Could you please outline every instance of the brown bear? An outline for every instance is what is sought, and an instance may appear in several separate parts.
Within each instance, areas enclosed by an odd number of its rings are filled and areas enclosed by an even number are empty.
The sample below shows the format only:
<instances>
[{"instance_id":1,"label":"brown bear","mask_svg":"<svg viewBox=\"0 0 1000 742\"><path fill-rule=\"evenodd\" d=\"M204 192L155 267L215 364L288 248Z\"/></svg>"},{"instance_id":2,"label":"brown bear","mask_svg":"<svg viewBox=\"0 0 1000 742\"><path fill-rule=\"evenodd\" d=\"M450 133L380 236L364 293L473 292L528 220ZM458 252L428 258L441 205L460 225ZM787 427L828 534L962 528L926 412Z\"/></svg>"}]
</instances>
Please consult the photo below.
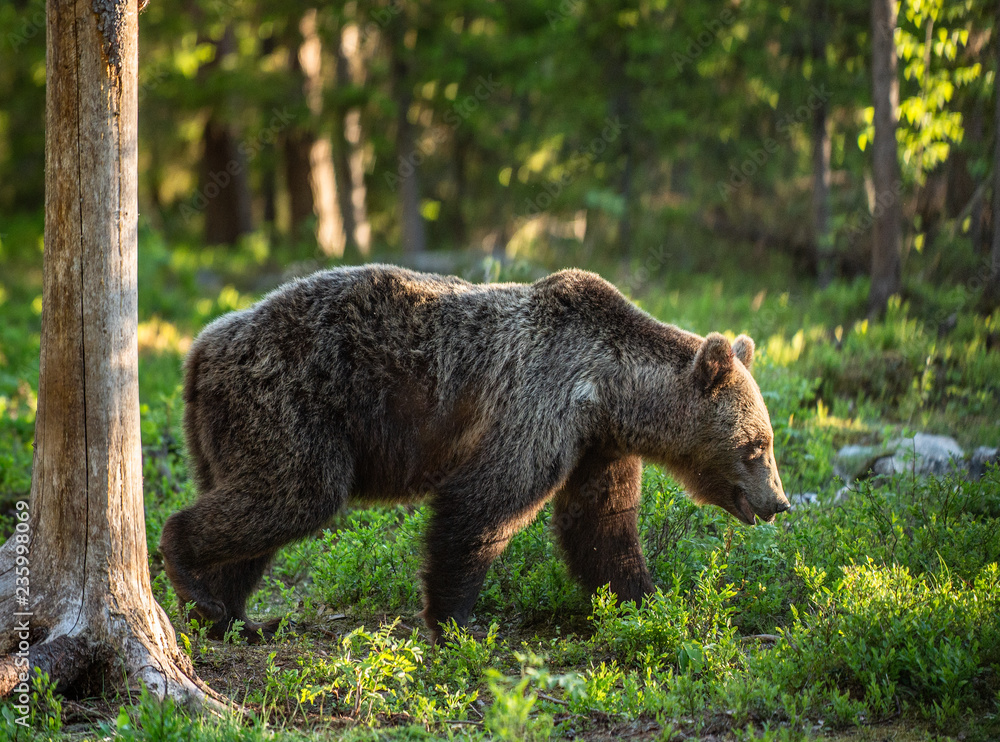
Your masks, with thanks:
<instances>
[{"instance_id":1,"label":"brown bear","mask_svg":"<svg viewBox=\"0 0 1000 742\"><path fill-rule=\"evenodd\" d=\"M620 601L639 600L653 589L640 546L637 519L642 459L660 463L680 479L696 502L716 504L749 525L788 509L774 458L772 428L760 391L749 371L755 346L749 337L699 336L653 319L596 274L565 270L530 284L483 285L381 265L328 270L284 285L250 308L219 317L197 337L186 360L184 424L199 500L167 519L159 547L176 593L221 635L236 618L245 622L247 635L272 634L276 625L247 622L245 603L278 548L315 532L347 503L395 502L425 495L433 512L425 542L424 616L436 641L445 622L466 623L490 565L517 530L531 521L547 501L553 500L555 530L572 573L591 591L607 583Z\"/></svg>"}]
</instances>

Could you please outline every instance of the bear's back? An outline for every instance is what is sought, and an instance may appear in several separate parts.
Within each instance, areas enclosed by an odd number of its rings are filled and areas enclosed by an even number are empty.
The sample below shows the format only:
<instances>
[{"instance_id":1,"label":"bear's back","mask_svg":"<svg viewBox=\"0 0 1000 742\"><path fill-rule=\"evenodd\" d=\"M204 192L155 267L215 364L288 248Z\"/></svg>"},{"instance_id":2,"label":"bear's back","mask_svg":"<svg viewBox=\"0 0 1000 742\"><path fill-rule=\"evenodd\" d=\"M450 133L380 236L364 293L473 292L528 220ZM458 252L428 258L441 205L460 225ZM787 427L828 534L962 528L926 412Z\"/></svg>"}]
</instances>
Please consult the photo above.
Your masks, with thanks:
<instances>
[{"instance_id":1,"label":"bear's back","mask_svg":"<svg viewBox=\"0 0 1000 742\"><path fill-rule=\"evenodd\" d=\"M532 284L474 285L457 278L424 274L385 265L327 270L280 287L251 308L224 316L207 327L194 343L187 364L185 420L193 459L209 462L228 477L277 481L302 476L303 462L322 461L337 450L348 449L355 458L362 489L389 490L410 487L427 461L451 457L455 449L468 449L472 430L477 441L531 437L553 441L573 437L614 365L663 327L628 302L614 287L593 274L573 270L556 273Z\"/></svg>"}]
</instances>

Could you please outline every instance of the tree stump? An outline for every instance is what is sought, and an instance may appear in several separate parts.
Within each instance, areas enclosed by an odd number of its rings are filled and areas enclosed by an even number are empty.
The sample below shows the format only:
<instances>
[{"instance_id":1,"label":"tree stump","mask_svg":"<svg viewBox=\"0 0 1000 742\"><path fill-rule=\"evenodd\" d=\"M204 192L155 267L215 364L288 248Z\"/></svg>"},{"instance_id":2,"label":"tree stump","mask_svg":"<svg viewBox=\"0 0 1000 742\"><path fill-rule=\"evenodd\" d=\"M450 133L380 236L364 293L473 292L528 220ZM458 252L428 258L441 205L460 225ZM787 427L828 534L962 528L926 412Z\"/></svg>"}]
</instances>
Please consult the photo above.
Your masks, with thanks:
<instances>
[{"instance_id":1,"label":"tree stump","mask_svg":"<svg viewBox=\"0 0 1000 742\"><path fill-rule=\"evenodd\" d=\"M37 667L49 673L60 691L108 688L141 681L160 697L168 696L185 705L220 704L223 700L198 679L188 658L178 649L170 622L153 597L149 576L143 507L138 387L137 304L137 7L136 0L49 0L47 8L46 199L43 303L39 389L30 508L18 505L18 532L0 548L0 653L0 695L20 694Z\"/></svg>"}]
</instances>

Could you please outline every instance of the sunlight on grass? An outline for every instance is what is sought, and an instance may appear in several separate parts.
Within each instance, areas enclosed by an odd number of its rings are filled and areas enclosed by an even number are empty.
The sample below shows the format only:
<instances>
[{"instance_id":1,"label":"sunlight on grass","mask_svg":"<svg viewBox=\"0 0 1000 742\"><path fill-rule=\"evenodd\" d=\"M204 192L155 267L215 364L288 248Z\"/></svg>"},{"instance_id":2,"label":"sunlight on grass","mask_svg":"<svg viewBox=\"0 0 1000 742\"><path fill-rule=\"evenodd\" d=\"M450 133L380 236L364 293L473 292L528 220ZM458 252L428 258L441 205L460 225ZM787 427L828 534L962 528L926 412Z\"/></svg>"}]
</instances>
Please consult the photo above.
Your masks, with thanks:
<instances>
[{"instance_id":1,"label":"sunlight on grass","mask_svg":"<svg viewBox=\"0 0 1000 742\"><path fill-rule=\"evenodd\" d=\"M779 366L788 366L799 360L805 347L805 335L804 330L800 329L789 339L783 334L769 336L764 345L765 353L769 361Z\"/></svg>"},{"instance_id":2,"label":"sunlight on grass","mask_svg":"<svg viewBox=\"0 0 1000 742\"><path fill-rule=\"evenodd\" d=\"M138 345L140 353L148 351L153 351L157 352L170 351L181 355L186 354L189 349L193 339L190 335L180 333L174 324L164 321L156 316L147 321L140 322L138 326Z\"/></svg>"},{"instance_id":3,"label":"sunlight on grass","mask_svg":"<svg viewBox=\"0 0 1000 742\"><path fill-rule=\"evenodd\" d=\"M471 737L490 729L495 737L574 738L640 723L666 738L730 735L735 739L809 739L833 729L861 740L875 724L897 716L920 740L965 728L968 740L994 740L1000 707L995 667L1000 665L996 565L1000 555L1000 485L993 471L980 481L898 478L867 482L829 507L842 482L833 474L833 455L844 443L881 441L915 426L985 445L999 437L1000 354L995 349L999 318L963 314L947 333L905 301L894 305L884 322L859 321L850 307L863 306L864 286L840 284L806 296L724 280L694 277L643 295L653 314L698 332L751 333L761 349L754 370L771 415L781 475L788 493L815 493L820 505L797 507L774 523L744 529L718 508L697 508L673 479L655 466L645 467L638 526L657 595L642 606L618 606L603 592L594 600L571 578L552 535L550 509L517 534L489 571L472 616L473 635L460 631L450 647L431 648L422 627L419 578L426 507L349 509L319 536L284 548L250 602L255 617L287 616L296 623L276 645L260 647L213 642L184 616L155 551L164 521L196 496L183 445L181 368L193 336L213 317L251 305L277 273L268 247L255 237L227 250L172 247L150 236L140 277L140 385L146 527L154 589L198 670L219 689L252 705L256 718L240 738L344 736L354 724L372 735ZM0 348L0 496L9 503L29 492L39 344L37 284L4 284ZM121 706L104 737L141 738L137 726L163 717L149 696ZM174 712L170 722L181 739L225 740L232 731ZM489 263L490 280L526 280L538 266ZM48 720L62 721L50 686L38 698L53 697ZM0 527L11 527L0 509Z\"/></svg>"}]
</instances>

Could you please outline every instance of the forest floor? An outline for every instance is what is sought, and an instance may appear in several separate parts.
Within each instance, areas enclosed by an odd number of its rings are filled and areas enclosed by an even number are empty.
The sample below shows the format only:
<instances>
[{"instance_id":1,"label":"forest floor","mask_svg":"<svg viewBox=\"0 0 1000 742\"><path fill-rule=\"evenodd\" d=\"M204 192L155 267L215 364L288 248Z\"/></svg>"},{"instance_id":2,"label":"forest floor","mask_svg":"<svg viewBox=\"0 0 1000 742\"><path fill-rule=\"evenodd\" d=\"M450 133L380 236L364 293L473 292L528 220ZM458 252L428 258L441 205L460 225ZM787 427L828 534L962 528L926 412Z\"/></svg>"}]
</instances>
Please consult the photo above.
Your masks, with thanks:
<instances>
[{"instance_id":1,"label":"forest floor","mask_svg":"<svg viewBox=\"0 0 1000 742\"><path fill-rule=\"evenodd\" d=\"M673 479L651 465L644 472L640 529L657 594L643 605L616 607L605 592L589 597L569 578L550 535L548 510L514 538L487 577L469 632L455 633L448 647L430 647L420 614L420 538L428 513L418 505L348 510L318 536L281 551L250 606L253 616L287 616L291 622L274 643L250 646L236 636L222 643L205 638L205 628L184 618L155 549L166 517L196 497L185 458L181 428L181 360L191 338L212 317L250 304L275 283L287 260L252 243L229 251L168 247L147 235L140 254L140 384L147 530L154 589L202 678L247 711L220 719L192 716L137 691L128 699L113 694L62 699L46 679L37 679L30 730L15 724L10 706L0 706L0 739L251 740L490 738L499 739L906 740L996 740L1000 734L1000 473L988 467L982 478L904 474L862 480L847 494L833 469L837 451L846 444L881 444L919 431L953 436L966 451L1000 444L1000 315L979 316L967 288L911 285L880 322L865 321L866 282L839 282L821 290L792 278L791 272L734 270L732 275L660 275L615 265L602 270L653 316L697 332L749 333L758 343L755 373L770 410L779 466L787 494L809 496L774 523L746 528L715 508L696 508ZM12 260L0 283L0 514L29 493L41 310L40 255ZM475 274L520 281L537 273L536 267L475 264Z\"/></svg>"}]
</instances>

